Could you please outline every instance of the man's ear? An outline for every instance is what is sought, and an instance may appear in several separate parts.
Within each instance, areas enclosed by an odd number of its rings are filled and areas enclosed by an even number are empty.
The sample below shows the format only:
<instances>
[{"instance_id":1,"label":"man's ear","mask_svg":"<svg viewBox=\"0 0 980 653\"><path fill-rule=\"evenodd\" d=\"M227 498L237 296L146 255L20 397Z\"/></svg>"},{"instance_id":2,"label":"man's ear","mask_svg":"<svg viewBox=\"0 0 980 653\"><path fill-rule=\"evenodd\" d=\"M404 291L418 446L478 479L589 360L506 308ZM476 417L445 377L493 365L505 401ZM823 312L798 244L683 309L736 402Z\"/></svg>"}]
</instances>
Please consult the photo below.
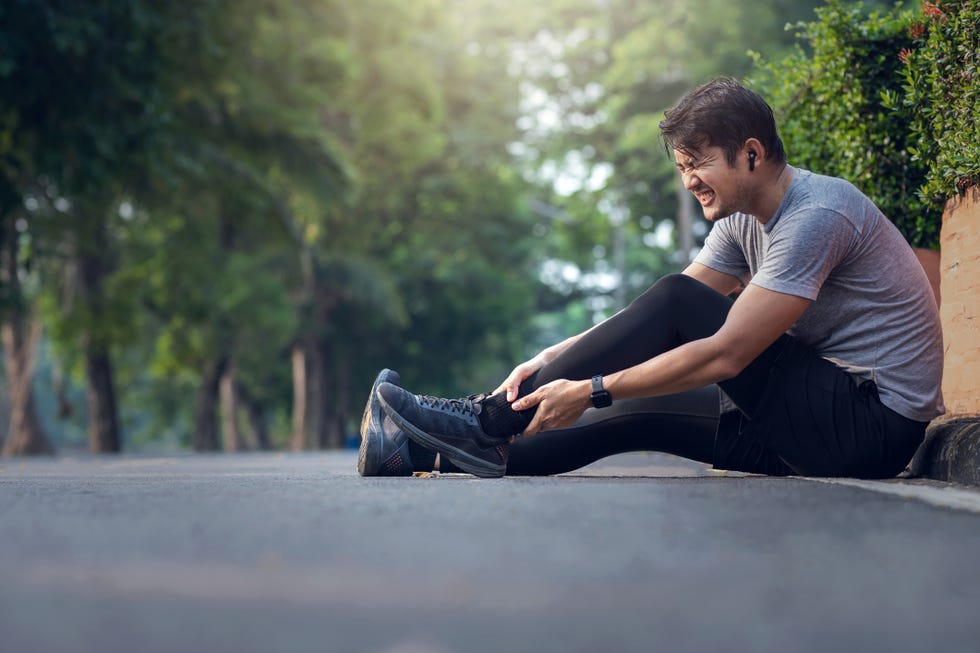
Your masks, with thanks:
<instances>
[{"instance_id":1,"label":"man's ear","mask_svg":"<svg viewBox=\"0 0 980 653\"><path fill-rule=\"evenodd\" d=\"M754 171L757 164L765 160L766 156L766 149L758 139L754 138L748 138L743 145L740 155L746 158L748 165L748 169L750 172Z\"/></svg>"}]
</instances>

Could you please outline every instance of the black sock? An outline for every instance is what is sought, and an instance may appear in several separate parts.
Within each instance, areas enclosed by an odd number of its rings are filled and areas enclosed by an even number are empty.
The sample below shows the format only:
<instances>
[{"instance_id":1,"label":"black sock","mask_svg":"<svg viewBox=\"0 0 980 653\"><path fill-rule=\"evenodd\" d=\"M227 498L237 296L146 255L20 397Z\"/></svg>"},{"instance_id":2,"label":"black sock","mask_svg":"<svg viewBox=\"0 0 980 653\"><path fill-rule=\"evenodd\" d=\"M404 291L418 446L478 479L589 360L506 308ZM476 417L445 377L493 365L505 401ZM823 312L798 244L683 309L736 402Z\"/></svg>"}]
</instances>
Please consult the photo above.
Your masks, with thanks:
<instances>
[{"instance_id":1,"label":"black sock","mask_svg":"<svg viewBox=\"0 0 980 653\"><path fill-rule=\"evenodd\" d=\"M506 394L502 392L487 398L481 402L482 408L479 418L484 431L487 435L497 438L509 437L521 433L530 423L536 411L536 407L519 411L512 410L511 403L507 401ZM526 381L521 387L520 397L532 391L525 388Z\"/></svg>"},{"instance_id":2,"label":"black sock","mask_svg":"<svg viewBox=\"0 0 980 653\"><path fill-rule=\"evenodd\" d=\"M459 468L451 461L445 456L440 456L440 466L439 473L468 473L463 470Z\"/></svg>"},{"instance_id":3,"label":"black sock","mask_svg":"<svg viewBox=\"0 0 980 653\"><path fill-rule=\"evenodd\" d=\"M409 455L414 472L429 472L433 470L435 462L436 454L434 450L428 449L409 439L408 445Z\"/></svg>"}]
</instances>

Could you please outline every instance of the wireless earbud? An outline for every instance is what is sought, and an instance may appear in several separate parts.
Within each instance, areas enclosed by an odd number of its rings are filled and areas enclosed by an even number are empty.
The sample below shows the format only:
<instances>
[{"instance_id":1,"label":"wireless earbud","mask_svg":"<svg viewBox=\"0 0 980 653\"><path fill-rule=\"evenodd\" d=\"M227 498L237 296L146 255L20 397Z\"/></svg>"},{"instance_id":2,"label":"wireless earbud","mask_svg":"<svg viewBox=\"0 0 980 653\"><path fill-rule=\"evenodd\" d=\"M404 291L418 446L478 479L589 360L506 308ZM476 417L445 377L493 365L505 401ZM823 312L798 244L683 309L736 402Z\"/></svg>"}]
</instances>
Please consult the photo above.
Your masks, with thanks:
<instances>
[{"instance_id":1,"label":"wireless earbud","mask_svg":"<svg viewBox=\"0 0 980 653\"><path fill-rule=\"evenodd\" d=\"M755 151L750 150L748 153L749 167L750 172L754 170L755 166L756 155Z\"/></svg>"}]
</instances>

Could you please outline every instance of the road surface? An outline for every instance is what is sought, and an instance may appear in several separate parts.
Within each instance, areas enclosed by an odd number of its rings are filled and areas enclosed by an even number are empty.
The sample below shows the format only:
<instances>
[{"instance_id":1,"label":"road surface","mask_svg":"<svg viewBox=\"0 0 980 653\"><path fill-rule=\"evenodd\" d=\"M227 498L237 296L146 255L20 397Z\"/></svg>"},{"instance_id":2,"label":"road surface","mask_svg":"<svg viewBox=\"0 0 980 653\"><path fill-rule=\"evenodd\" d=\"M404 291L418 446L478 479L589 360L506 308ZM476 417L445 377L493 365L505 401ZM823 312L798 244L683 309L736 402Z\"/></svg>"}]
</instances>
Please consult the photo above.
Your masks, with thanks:
<instances>
[{"instance_id":1,"label":"road surface","mask_svg":"<svg viewBox=\"0 0 980 653\"><path fill-rule=\"evenodd\" d=\"M334 453L205 455L0 461L0 649L6 653L55 651L142 652L165 651L358 651L389 653L504 651L980 651L980 490L912 482L850 483L719 474L672 457L648 453L614 457L570 476L485 480L451 474L432 478L359 478L353 452Z\"/></svg>"}]
</instances>

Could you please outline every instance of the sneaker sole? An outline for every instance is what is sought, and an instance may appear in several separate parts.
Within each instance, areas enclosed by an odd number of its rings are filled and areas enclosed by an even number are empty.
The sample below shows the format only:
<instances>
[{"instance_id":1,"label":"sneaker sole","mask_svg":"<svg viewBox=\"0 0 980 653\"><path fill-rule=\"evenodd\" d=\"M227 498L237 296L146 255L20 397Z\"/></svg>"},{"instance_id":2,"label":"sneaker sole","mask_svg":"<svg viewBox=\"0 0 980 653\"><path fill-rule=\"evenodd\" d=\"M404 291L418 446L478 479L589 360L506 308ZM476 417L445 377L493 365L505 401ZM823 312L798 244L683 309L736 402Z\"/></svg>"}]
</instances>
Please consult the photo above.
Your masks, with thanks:
<instances>
[{"instance_id":1,"label":"sneaker sole","mask_svg":"<svg viewBox=\"0 0 980 653\"><path fill-rule=\"evenodd\" d=\"M408 436L419 444L428 447L449 458L452 463L469 473L482 478L498 478L504 476L506 472L506 465L495 465L449 445L421 430L405 419L385 401L379 393L376 397L388 415Z\"/></svg>"},{"instance_id":2,"label":"sneaker sole","mask_svg":"<svg viewBox=\"0 0 980 653\"><path fill-rule=\"evenodd\" d=\"M381 400L377 393L377 389L380 384L386 381L390 382L387 377L391 373L389 369L384 369L378 375L371 389L368 403L365 407L360 426L361 440L358 455L357 471L362 476L377 476L381 466L381 462L377 455L370 456L369 451L381 452L383 448L383 434L372 429L366 438L365 433L372 417L371 400Z\"/></svg>"}]
</instances>

